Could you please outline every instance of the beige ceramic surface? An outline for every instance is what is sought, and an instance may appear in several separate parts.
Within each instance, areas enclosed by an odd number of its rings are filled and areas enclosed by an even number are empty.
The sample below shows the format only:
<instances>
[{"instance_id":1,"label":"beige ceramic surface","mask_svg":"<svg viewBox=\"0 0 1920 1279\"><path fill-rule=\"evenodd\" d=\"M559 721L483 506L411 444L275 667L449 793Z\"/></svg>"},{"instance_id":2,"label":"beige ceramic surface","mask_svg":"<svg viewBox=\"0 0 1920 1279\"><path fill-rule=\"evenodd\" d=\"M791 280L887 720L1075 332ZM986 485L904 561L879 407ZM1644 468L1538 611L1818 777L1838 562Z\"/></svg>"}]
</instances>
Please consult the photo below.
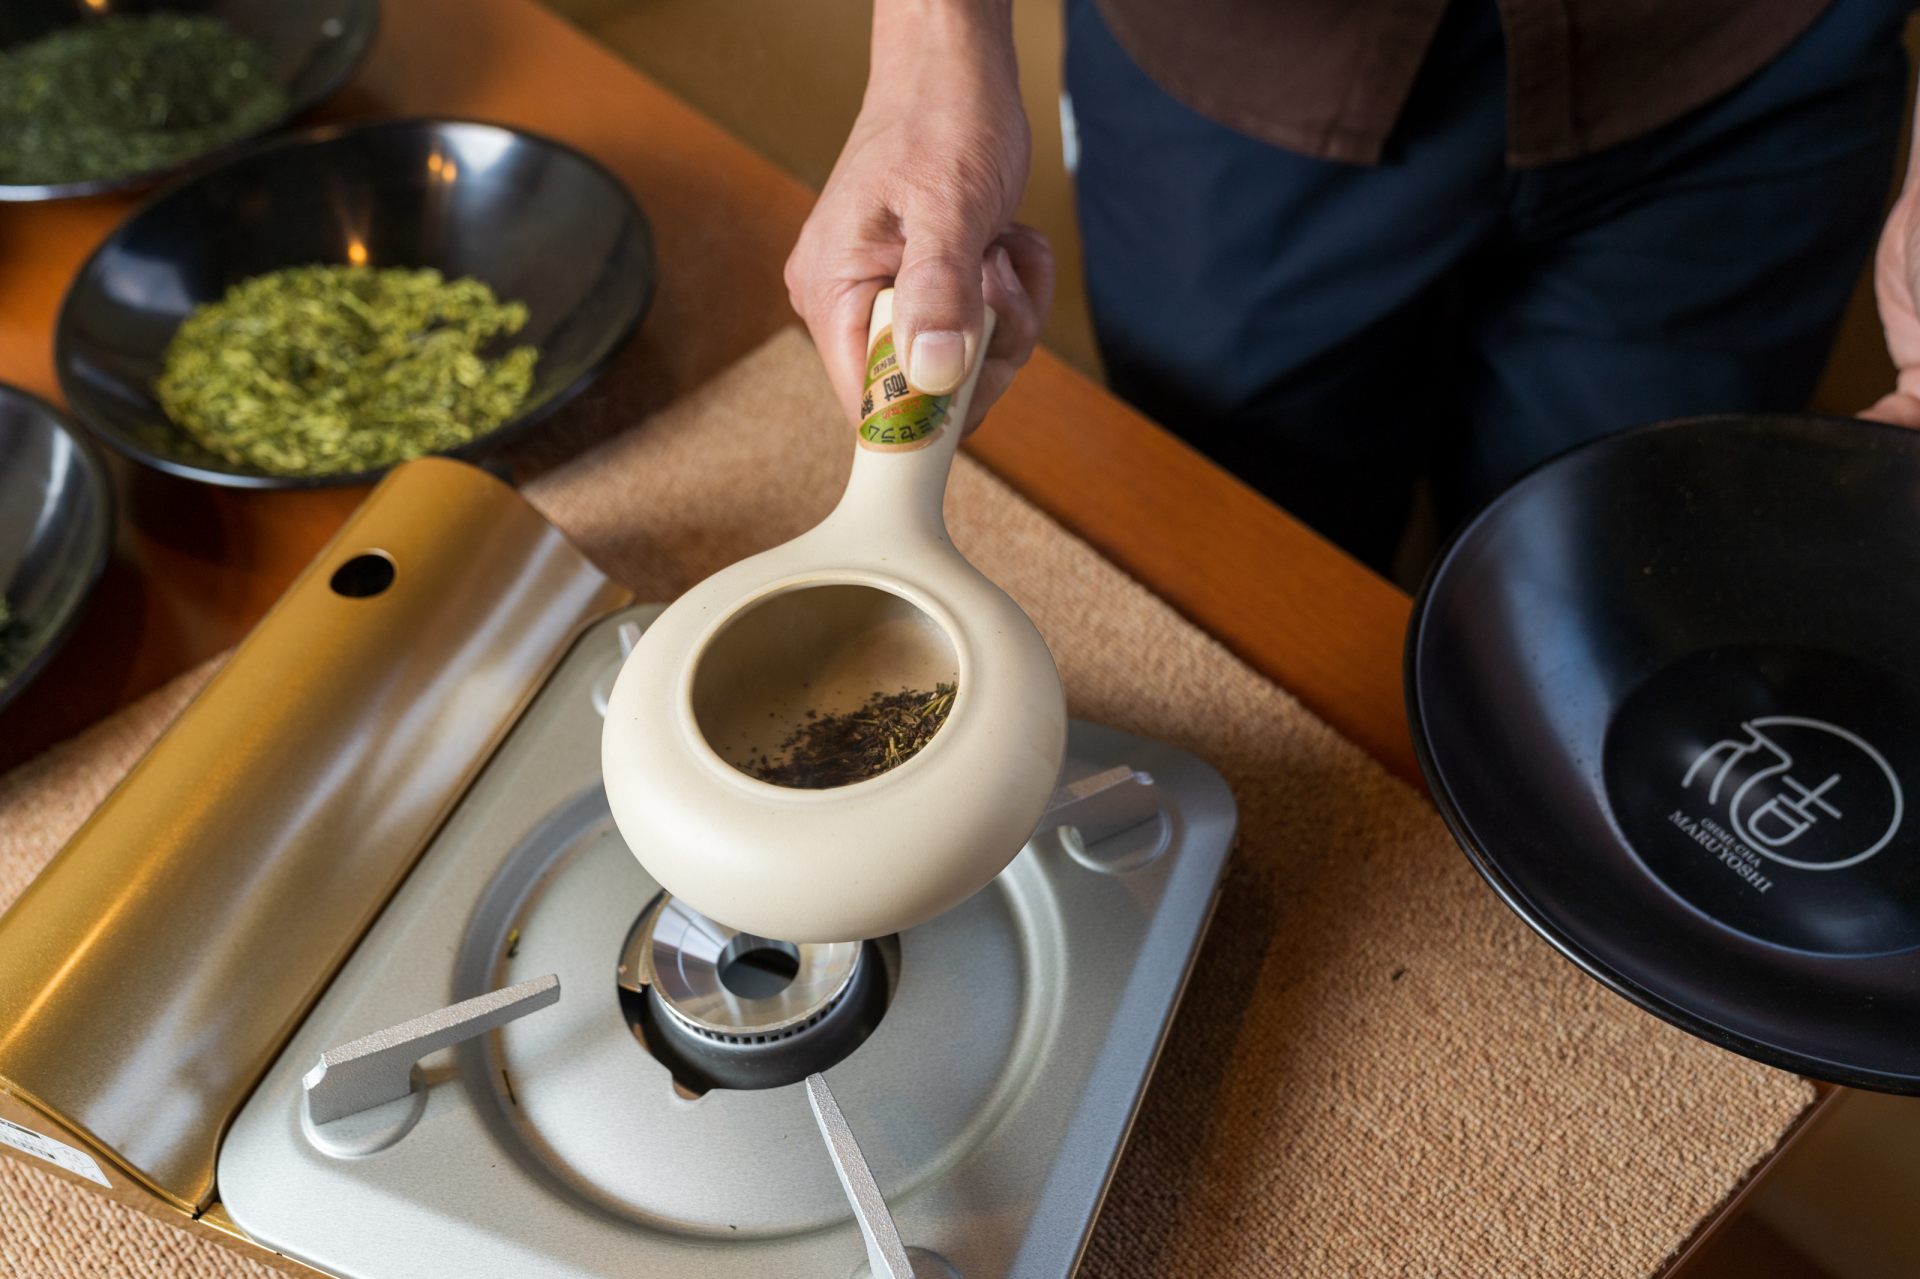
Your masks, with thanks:
<instances>
[{"instance_id":1,"label":"beige ceramic surface","mask_svg":"<svg viewBox=\"0 0 1920 1279\"><path fill-rule=\"evenodd\" d=\"M614 818L649 874L694 908L740 930L796 942L848 941L902 931L959 903L994 878L1031 835L1052 793L1065 749L1065 702L1052 656L1027 615L951 546L941 505L979 366L972 375L954 396L945 424L922 446L898 451L859 446L844 494L828 518L801 536L729 567L685 593L649 628L625 664L612 692L603 739L603 774ZM809 711L828 713L855 708L870 695L958 680L949 719L920 754L875 778L827 791L768 785L735 766L778 749ZM868 344L891 324L891 290L877 297Z\"/></svg>"}]
</instances>

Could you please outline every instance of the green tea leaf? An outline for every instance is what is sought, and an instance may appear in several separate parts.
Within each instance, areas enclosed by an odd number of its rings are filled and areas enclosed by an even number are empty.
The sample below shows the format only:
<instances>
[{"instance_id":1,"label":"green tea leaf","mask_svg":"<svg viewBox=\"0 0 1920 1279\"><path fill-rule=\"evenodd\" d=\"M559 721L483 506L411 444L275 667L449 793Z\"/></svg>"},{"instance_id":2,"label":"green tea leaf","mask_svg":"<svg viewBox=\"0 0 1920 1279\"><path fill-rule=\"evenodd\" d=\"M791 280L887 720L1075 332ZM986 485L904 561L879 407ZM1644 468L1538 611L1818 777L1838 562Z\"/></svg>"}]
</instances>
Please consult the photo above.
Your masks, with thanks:
<instances>
[{"instance_id":1,"label":"green tea leaf","mask_svg":"<svg viewBox=\"0 0 1920 1279\"><path fill-rule=\"evenodd\" d=\"M113 178L169 168L270 125L287 111L287 98L274 79L267 51L215 17L158 13L86 20L0 55L0 181L19 184L56 183Z\"/></svg>"},{"instance_id":2,"label":"green tea leaf","mask_svg":"<svg viewBox=\"0 0 1920 1279\"><path fill-rule=\"evenodd\" d=\"M500 301L488 286L469 277L449 281L432 269L301 266L254 277L232 287L220 301L199 307L183 322L168 346L155 391L165 414L198 444L230 461L280 475L315 475L380 468L415 456L450 449L497 428L516 413L531 390L538 353L532 346L519 346L494 359L481 355L484 345L522 329L529 315L524 304Z\"/></svg>"}]
</instances>

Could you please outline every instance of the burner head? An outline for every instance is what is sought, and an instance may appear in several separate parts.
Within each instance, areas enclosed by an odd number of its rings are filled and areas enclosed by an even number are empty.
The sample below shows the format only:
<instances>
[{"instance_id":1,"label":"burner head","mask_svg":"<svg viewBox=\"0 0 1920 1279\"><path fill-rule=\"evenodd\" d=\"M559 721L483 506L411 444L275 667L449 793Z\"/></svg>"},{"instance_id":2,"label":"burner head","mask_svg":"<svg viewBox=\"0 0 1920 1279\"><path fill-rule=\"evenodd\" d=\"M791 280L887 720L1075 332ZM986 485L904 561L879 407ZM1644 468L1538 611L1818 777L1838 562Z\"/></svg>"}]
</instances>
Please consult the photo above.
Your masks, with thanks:
<instances>
[{"instance_id":1,"label":"burner head","mask_svg":"<svg viewBox=\"0 0 1920 1279\"><path fill-rule=\"evenodd\" d=\"M754 1089L784 1086L839 1063L873 1031L886 1007L898 947L883 941L796 944L740 932L713 921L668 894L660 894L644 911L627 938L618 974L621 1003L636 1034L684 1090L698 1095L714 1088Z\"/></svg>"}]
</instances>

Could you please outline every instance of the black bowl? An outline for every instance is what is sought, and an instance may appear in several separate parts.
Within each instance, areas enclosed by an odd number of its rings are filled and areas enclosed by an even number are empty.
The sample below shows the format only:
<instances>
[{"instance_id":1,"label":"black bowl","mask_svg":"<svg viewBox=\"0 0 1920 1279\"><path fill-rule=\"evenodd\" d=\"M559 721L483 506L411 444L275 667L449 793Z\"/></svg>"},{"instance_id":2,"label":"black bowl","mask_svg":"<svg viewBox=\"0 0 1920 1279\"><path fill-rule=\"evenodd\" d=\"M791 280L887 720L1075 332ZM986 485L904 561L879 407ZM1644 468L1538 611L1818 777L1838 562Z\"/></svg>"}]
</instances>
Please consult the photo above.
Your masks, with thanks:
<instances>
[{"instance_id":1,"label":"black bowl","mask_svg":"<svg viewBox=\"0 0 1920 1279\"><path fill-rule=\"evenodd\" d=\"M66 27L107 16L162 12L205 14L217 17L265 49L288 105L281 114L258 129L168 167L105 178L46 184L0 184L0 201L35 201L76 197L150 185L170 173L231 151L323 101L349 79L371 46L378 27L379 0L113 0L101 5L87 0L7 0L0 8L0 51L19 47Z\"/></svg>"},{"instance_id":2,"label":"black bowl","mask_svg":"<svg viewBox=\"0 0 1920 1279\"><path fill-rule=\"evenodd\" d=\"M16 388L0 383L0 595L7 603L10 619L0 630L0 708L4 708L43 666L71 630L107 562L115 534L112 487L99 454L49 403Z\"/></svg>"},{"instance_id":3,"label":"black bowl","mask_svg":"<svg viewBox=\"0 0 1920 1279\"><path fill-rule=\"evenodd\" d=\"M519 413L493 431L449 451L454 457L479 457L523 432L581 390L632 335L649 304L655 279L654 248L646 219L624 185L599 164L569 147L522 132L479 122L399 121L313 131L274 141L160 191L111 235L83 266L66 295L56 326L55 361L63 390L78 420L112 448L161 471L226 486L257 488L315 487L369 482L379 471L281 477L232 463L198 446L166 418L151 392L171 336L196 305L219 298L234 282L279 268L314 263L437 268L450 277L473 276L530 309L529 324L509 341L539 348L533 387Z\"/></svg>"},{"instance_id":4,"label":"black bowl","mask_svg":"<svg viewBox=\"0 0 1920 1279\"><path fill-rule=\"evenodd\" d=\"M1704 418L1640 429L1578 448L1527 476L1479 515L1446 551L1418 598L1407 654L1408 703L1423 767L1437 803L1476 866L1513 909L1579 966L1648 1010L1703 1038L1764 1061L1848 1085L1920 1092L1920 568L1920 433L1846 418Z\"/></svg>"}]
</instances>

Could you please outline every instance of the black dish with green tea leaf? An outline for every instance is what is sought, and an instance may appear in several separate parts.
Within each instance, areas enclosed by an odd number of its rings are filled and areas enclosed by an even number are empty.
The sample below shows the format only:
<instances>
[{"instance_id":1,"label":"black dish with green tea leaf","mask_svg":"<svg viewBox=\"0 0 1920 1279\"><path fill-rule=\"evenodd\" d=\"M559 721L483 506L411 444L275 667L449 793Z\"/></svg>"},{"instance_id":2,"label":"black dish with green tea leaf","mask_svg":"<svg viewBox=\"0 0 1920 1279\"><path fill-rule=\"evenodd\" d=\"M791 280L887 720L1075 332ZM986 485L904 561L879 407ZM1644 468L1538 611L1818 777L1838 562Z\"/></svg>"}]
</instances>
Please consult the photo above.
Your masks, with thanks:
<instances>
[{"instance_id":1,"label":"black dish with green tea leaf","mask_svg":"<svg viewBox=\"0 0 1920 1279\"><path fill-rule=\"evenodd\" d=\"M183 0L98 6L83 0L9 0L0 6L0 200L42 200L81 196L151 184L171 172L229 150L322 101L348 79L370 46L378 24L379 0Z\"/></svg>"},{"instance_id":2,"label":"black dish with green tea leaf","mask_svg":"<svg viewBox=\"0 0 1920 1279\"><path fill-rule=\"evenodd\" d=\"M219 300L198 307L174 333L154 390L168 419L203 447L229 461L281 476L311 476L374 469L464 445L513 418L530 389L539 352L525 344L492 353L528 323L526 305L497 298L483 282L469 277L451 280L431 268L316 265L286 268L237 283Z\"/></svg>"},{"instance_id":3,"label":"black dish with green tea leaf","mask_svg":"<svg viewBox=\"0 0 1920 1279\"><path fill-rule=\"evenodd\" d=\"M448 282L471 278L502 304L525 307L525 324L493 336L475 352L489 362L532 348L531 378L509 418L461 443L429 450L468 459L486 456L558 408L596 376L632 334L649 304L656 270L652 240L644 215L619 179L578 151L530 134L489 124L419 119L315 130L270 142L163 189L113 233L82 267L63 304L55 335L55 367L73 413L100 441L156 470L225 486L255 488L311 487L369 482L387 468L383 463L319 474L282 474L205 448L167 417L156 394L170 345L195 309L258 277L310 266L437 271Z\"/></svg>"}]
</instances>

